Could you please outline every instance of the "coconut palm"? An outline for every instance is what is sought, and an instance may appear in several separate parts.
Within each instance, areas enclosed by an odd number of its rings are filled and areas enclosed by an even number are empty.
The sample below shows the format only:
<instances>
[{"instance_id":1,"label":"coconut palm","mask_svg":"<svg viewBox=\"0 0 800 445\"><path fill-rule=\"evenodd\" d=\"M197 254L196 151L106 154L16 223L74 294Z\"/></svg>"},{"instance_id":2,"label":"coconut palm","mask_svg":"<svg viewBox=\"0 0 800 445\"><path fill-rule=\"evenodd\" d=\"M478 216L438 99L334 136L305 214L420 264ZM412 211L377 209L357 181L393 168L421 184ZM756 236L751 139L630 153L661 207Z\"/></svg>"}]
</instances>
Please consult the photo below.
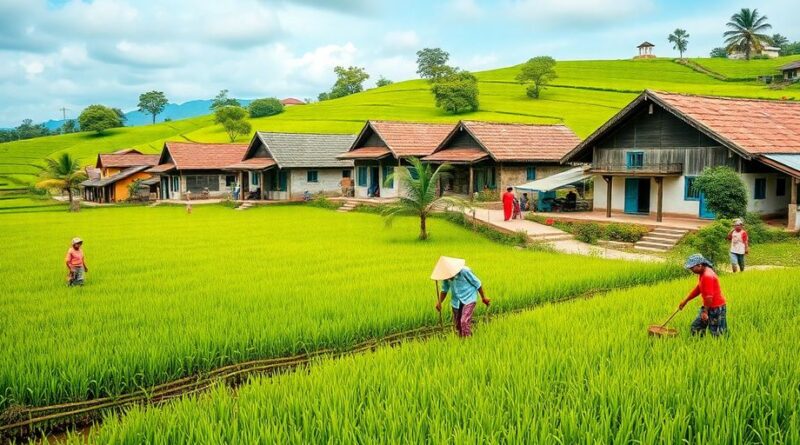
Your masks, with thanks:
<instances>
[{"instance_id":1,"label":"coconut palm","mask_svg":"<svg viewBox=\"0 0 800 445\"><path fill-rule=\"evenodd\" d=\"M690 36L686 31L686 30L678 28L673 33L668 36L668 41L674 44L672 49L678 50L680 54L680 59L683 59L683 53L687 50L688 44L688 39Z\"/></svg>"},{"instance_id":2,"label":"coconut palm","mask_svg":"<svg viewBox=\"0 0 800 445\"><path fill-rule=\"evenodd\" d=\"M436 211L445 210L451 207L457 207L462 209L468 206L464 200L453 197L439 196L437 185L444 179L450 176L451 165L442 163L434 172L429 164L425 164L418 159L413 157L408 160L410 167L398 167L386 180L386 184L395 183L398 188L402 183L403 193L396 202L385 207L381 213L389 227L396 216L403 214L410 214L420 217L420 229L419 240L426 240L428 236L426 223L429 215Z\"/></svg>"},{"instance_id":3,"label":"coconut palm","mask_svg":"<svg viewBox=\"0 0 800 445\"><path fill-rule=\"evenodd\" d=\"M752 51L761 51L765 44L771 43L771 39L769 35L762 33L772 28L767 21L767 17L759 14L757 9L742 8L738 13L732 15L731 20L726 25L731 29L724 33L725 40L728 52L740 51L744 53L746 59L750 60Z\"/></svg>"},{"instance_id":4,"label":"coconut palm","mask_svg":"<svg viewBox=\"0 0 800 445\"><path fill-rule=\"evenodd\" d=\"M42 180L36 183L36 187L44 189L50 189L55 188L68 193L70 206L70 210L76 210L73 200L73 192L77 191L81 182L87 179L86 173L81 170L79 161L68 153L63 153L55 159L49 158L45 159L46 164L42 174Z\"/></svg>"}]
</instances>

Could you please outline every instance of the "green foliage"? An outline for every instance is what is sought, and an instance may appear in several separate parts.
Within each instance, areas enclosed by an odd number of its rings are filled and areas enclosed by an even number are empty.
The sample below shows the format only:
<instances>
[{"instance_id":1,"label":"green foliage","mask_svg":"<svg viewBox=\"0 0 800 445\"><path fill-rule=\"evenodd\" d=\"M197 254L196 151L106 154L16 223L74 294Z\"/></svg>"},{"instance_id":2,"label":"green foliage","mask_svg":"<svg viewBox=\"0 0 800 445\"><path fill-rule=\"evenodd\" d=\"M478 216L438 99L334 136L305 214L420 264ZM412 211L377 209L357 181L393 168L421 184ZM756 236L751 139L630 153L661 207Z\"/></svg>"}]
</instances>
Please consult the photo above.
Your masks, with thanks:
<instances>
[{"instance_id":1,"label":"green foliage","mask_svg":"<svg viewBox=\"0 0 800 445\"><path fill-rule=\"evenodd\" d=\"M452 74L452 69L447 64L449 57L449 53L439 48L425 48L417 52L417 63L418 67L417 72L422 79L426 79L432 82L436 81L445 76Z\"/></svg>"},{"instance_id":2,"label":"green foliage","mask_svg":"<svg viewBox=\"0 0 800 445\"><path fill-rule=\"evenodd\" d=\"M637 242L651 230L648 227L635 224L612 223L603 226L604 232L600 238L615 241L633 243Z\"/></svg>"},{"instance_id":3,"label":"green foliage","mask_svg":"<svg viewBox=\"0 0 800 445\"><path fill-rule=\"evenodd\" d=\"M128 201L138 201L140 197L140 190L143 184L142 185L143 179L137 179L133 181L128 185L128 194L129 196Z\"/></svg>"},{"instance_id":4,"label":"green foliage","mask_svg":"<svg viewBox=\"0 0 800 445\"><path fill-rule=\"evenodd\" d=\"M254 100L249 105L249 114L251 118L254 118L277 115L284 111L284 107L278 98L263 98Z\"/></svg>"},{"instance_id":5,"label":"green foliage","mask_svg":"<svg viewBox=\"0 0 800 445\"><path fill-rule=\"evenodd\" d=\"M750 60L753 51L760 51L765 46L771 43L771 37L763 32L771 29L771 25L767 22L768 18L759 14L757 9L742 8L740 11L734 14L726 25L730 29L724 33L727 52L737 51L744 54L746 60Z\"/></svg>"},{"instance_id":6,"label":"green foliage","mask_svg":"<svg viewBox=\"0 0 800 445\"><path fill-rule=\"evenodd\" d=\"M745 185L739 175L732 168L725 166L720 166L705 169L701 175L694 182L695 189L703 194L708 209L716 214L717 218L725 218L730 219L745 216L747 207L747 191Z\"/></svg>"},{"instance_id":7,"label":"green foliage","mask_svg":"<svg viewBox=\"0 0 800 445\"><path fill-rule=\"evenodd\" d=\"M332 201L326 196L322 193L319 193L314 196L312 200L306 204L310 206L331 210L338 209L341 205L340 203Z\"/></svg>"},{"instance_id":8,"label":"green foliage","mask_svg":"<svg viewBox=\"0 0 800 445\"><path fill-rule=\"evenodd\" d=\"M64 135L65 134L73 133L79 131L78 126L76 120L72 119L68 119L62 124L61 131Z\"/></svg>"},{"instance_id":9,"label":"green foliage","mask_svg":"<svg viewBox=\"0 0 800 445\"><path fill-rule=\"evenodd\" d=\"M479 202L493 202L500 201L500 191L496 189L485 189L480 191L475 194L475 200Z\"/></svg>"},{"instance_id":10,"label":"green foliage","mask_svg":"<svg viewBox=\"0 0 800 445\"><path fill-rule=\"evenodd\" d=\"M244 108L236 106L224 106L216 109L215 114L215 122L222 125L228 135L230 142L234 142L239 136L249 134L252 128L250 124L246 119L248 114Z\"/></svg>"},{"instance_id":11,"label":"green foliage","mask_svg":"<svg viewBox=\"0 0 800 445\"><path fill-rule=\"evenodd\" d=\"M370 77L364 68L352 66L345 68L342 66L336 66L334 69L337 79L330 92L322 93L318 96L318 100L322 101L340 98L363 91L363 83Z\"/></svg>"},{"instance_id":12,"label":"green foliage","mask_svg":"<svg viewBox=\"0 0 800 445\"><path fill-rule=\"evenodd\" d=\"M393 81L388 79L383 76L380 76L378 80L376 82L376 87L382 87L390 85L394 83Z\"/></svg>"},{"instance_id":13,"label":"green foliage","mask_svg":"<svg viewBox=\"0 0 800 445\"><path fill-rule=\"evenodd\" d=\"M598 240L603 240L633 243L637 242L651 230L648 227L636 224L616 223L601 224L590 222L564 221L531 213L527 213L526 219L542 224L547 224L548 220L552 220L552 225L558 229L574 235L580 240L585 242L594 243Z\"/></svg>"},{"instance_id":14,"label":"green foliage","mask_svg":"<svg viewBox=\"0 0 800 445\"><path fill-rule=\"evenodd\" d=\"M796 55L800 54L800 41L795 41L797 42L788 43L780 47L781 48L780 53L781 56L787 56Z\"/></svg>"},{"instance_id":15,"label":"green foliage","mask_svg":"<svg viewBox=\"0 0 800 445\"><path fill-rule=\"evenodd\" d=\"M459 114L478 110L479 106L478 94L479 95L477 78L468 71L455 71L454 73L444 77L438 78L432 85L431 90L435 99L436 106L451 114Z\"/></svg>"},{"instance_id":16,"label":"green foliage","mask_svg":"<svg viewBox=\"0 0 800 445\"><path fill-rule=\"evenodd\" d=\"M714 47L710 52L709 56L712 58L721 58L726 59L728 56L728 51L723 47Z\"/></svg>"},{"instance_id":17,"label":"green foliage","mask_svg":"<svg viewBox=\"0 0 800 445\"><path fill-rule=\"evenodd\" d=\"M600 239L602 233L602 229L600 225L596 223L586 223L582 224L574 225L574 234L576 239L583 242L591 244L596 244L598 239Z\"/></svg>"},{"instance_id":18,"label":"green foliage","mask_svg":"<svg viewBox=\"0 0 800 445\"><path fill-rule=\"evenodd\" d=\"M683 53L687 50L688 46L688 38L691 36L683 29L677 28L673 33L668 36L668 41L673 43L673 49L678 50L680 54L680 58L683 59Z\"/></svg>"},{"instance_id":19,"label":"green foliage","mask_svg":"<svg viewBox=\"0 0 800 445\"><path fill-rule=\"evenodd\" d=\"M152 123L155 124L156 116L162 112L168 103L168 100L163 92L153 90L139 95L138 111L152 115Z\"/></svg>"},{"instance_id":20,"label":"green foliage","mask_svg":"<svg viewBox=\"0 0 800 445\"><path fill-rule=\"evenodd\" d=\"M89 106L81 112L78 119L81 131L93 131L100 134L111 128L122 127L122 120L118 114L113 109L99 104Z\"/></svg>"},{"instance_id":21,"label":"green foliage","mask_svg":"<svg viewBox=\"0 0 800 445\"><path fill-rule=\"evenodd\" d=\"M57 189L68 193L70 206L70 210L78 210L76 203L73 199L73 194L79 190L79 184L87 179L87 174L81 169L79 161L68 153L62 153L54 159L50 158L45 159L46 166L41 175L41 180L35 185L39 188L44 189Z\"/></svg>"},{"instance_id":22,"label":"green foliage","mask_svg":"<svg viewBox=\"0 0 800 445\"><path fill-rule=\"evenodd\" d=\"M237 99L228 97L229 89L222 89L213 99L210 108L211 111L215 111L220 108L225 107L231 106L236 107L240 107L241 103Z\"/></svg>"},{"instance_id":23,"label":"green foliage","mask_svg":"<svg viewBox=\"0 0 800 445\"><path fill-rule=\"evenodd\" d=\"M745 229L748 234L748 239L751 244L757 244L773 242L780 242L788 240L792 238L792 234L781 229L775 228L771 228L766 224L758 213L752 212L748 212L743 220Z\"/></svg>"},{"instance_id":24,"label":"green foliage","mask_svg":"<svg viewBox=\"0 0 800 445\"><path fill-rule=\"evenodd\" d=\"M727 235L731 228L730 220L720 220L713 223L702 228L695 233L687 236L685 243L692 248L694 252L700 253L709 260L716 266L721 265L726 263L728 259L729 246L727 240Z\"/></svg>"},{"instance_id":25,"label":"green foliage","mask_svg":"<svg viewBox=\"0 0 800 445\"><path fill-rule=\"evenodd\" d=\"M539 56L530 59L521 66L520 71L516 78L518 82L524 85L528 85L526 92L527 96L533 98L539 98L542 89L553 80L558 77L555 71L556 60L549 56Z\"/></svg>"},{"instance_id":26,"label":"green foliage","mask_svg":"<svg viewBox=\"0 0 800 445\"><path fill-rule=\"evenodd\" d=\"M772 35L770 39L772 44L773 45L777 47L782 47L790 43L788 38L778 33L776 33Z\"/></svg>"}]
</instances>

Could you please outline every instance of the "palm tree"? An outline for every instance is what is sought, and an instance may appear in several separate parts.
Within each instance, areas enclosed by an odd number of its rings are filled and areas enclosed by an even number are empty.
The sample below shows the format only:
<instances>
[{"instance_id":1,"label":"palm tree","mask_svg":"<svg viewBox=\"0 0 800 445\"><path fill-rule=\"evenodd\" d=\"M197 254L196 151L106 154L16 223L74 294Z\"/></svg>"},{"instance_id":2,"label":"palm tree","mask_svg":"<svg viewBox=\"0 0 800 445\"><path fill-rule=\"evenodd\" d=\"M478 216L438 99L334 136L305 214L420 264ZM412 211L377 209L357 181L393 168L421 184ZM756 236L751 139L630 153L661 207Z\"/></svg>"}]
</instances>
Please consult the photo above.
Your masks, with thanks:
<instances>
[{"instance_id":1,"label":"palm tree","mask_svg":"<svg viewBox=\"0 0 800 445\"><path fill-rule=\"evenodd\" d=\"M690 36L686 31L686 30L678 28L673 33L668 36L668 41L674 44L672 48L679 51L680 55L680 59L683 59L683 53L687 50L688 44L688 39Z\"/></svg>"},{"instance_id":2,"label":"palm tree","mask_svg":"<svg viewBox=\"0 0 800 445\"><path fill-rule=\"evenodd\" d=\"M88 178L86 173L81 170L79 161L67 153L63 153L55 159L49 158L45 159L46 165L42 173L42 180L37 183L35 187L46 189L55 188L68 193L70 206L70 211L78 209L74 207L73 196L73 192L78 190L80 183Z\"/></svg>"},{"instance_id":3,"label":"palm tree","mask_svg":"<svg viewBox=\"0 0 800 445\"><path fill-rule=\"evenodd\" d=\"M429 164L424 164L421 160L412 157L408 161L411 167L400 167L386 179L386 184L395 183L397 187L403 186L405 196L400 196L397 202L389 205L383 209L381 213L389 227L396 216L403 214L411 214L420 217L420 229L419 240L426 240L428 236L426 223L429 215L433 212L455 206L462 209L468 206L464 200L453 197L438 196L438 186L440 181L450 176L451 165L442 163L434 172Z\"/></svg>"},{"instance_id":4,"label":"palm tree","mask_svg":"<svg viewBox=\"0 0 800 445\"><path fill-rule=\"evenodd\" d=\"M744 53L746 60L750 60L751 54L753 50L760 51L765 44L771 43L771 39L769 35L762 33L772 28L767 21L767 17L759 14L757 9L744 8L739 12L731 16L731 20L725 25L732 29L724 33L725 40L728 52L740 51Z\"/></svg>"}]
</instances>

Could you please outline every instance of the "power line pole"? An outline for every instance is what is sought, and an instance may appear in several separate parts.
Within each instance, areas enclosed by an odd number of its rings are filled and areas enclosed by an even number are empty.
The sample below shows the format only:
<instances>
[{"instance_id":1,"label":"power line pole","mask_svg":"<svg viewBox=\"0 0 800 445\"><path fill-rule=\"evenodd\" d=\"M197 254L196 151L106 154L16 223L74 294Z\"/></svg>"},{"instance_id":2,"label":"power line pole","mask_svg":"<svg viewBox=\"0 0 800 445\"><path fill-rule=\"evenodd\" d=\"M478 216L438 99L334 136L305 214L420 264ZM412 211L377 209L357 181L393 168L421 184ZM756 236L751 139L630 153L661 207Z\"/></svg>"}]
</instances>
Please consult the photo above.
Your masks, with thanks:
<instances>
[{"instance_id":1,"label":"power line pole","mask_svg":"<svg viewBox=\"0 0 800 445\"><path fill-rule=\"evenodd\" d=\"M61 134L65 133L64 132L64 125L66 122L66 113L69 109L66 108L62 106L59 110L62 112L62 124L60 130Z\"/></svg>"}]
</instances>

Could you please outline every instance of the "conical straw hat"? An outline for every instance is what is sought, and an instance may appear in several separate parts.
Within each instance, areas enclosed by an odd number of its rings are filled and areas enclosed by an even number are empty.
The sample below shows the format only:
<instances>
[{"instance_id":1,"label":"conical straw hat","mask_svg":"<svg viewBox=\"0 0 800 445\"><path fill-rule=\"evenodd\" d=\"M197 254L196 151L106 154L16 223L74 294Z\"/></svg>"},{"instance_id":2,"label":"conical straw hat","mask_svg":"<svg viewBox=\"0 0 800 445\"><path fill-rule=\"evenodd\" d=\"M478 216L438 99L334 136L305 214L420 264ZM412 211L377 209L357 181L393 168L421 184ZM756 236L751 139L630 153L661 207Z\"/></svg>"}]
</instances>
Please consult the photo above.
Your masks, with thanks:
<instances>
[{"instance_id":1,"label":"conical straw hat","mask_svg":"<svg viewBox=\"0 0 800 445\"><path fill-rule=\"evenodd\" d=\"M432 273L431 278L433 280L444 280L452 278L462 270L465 266L467 260L445 256L441 256L438 261Z\"/></svg>"}]
</instances>

